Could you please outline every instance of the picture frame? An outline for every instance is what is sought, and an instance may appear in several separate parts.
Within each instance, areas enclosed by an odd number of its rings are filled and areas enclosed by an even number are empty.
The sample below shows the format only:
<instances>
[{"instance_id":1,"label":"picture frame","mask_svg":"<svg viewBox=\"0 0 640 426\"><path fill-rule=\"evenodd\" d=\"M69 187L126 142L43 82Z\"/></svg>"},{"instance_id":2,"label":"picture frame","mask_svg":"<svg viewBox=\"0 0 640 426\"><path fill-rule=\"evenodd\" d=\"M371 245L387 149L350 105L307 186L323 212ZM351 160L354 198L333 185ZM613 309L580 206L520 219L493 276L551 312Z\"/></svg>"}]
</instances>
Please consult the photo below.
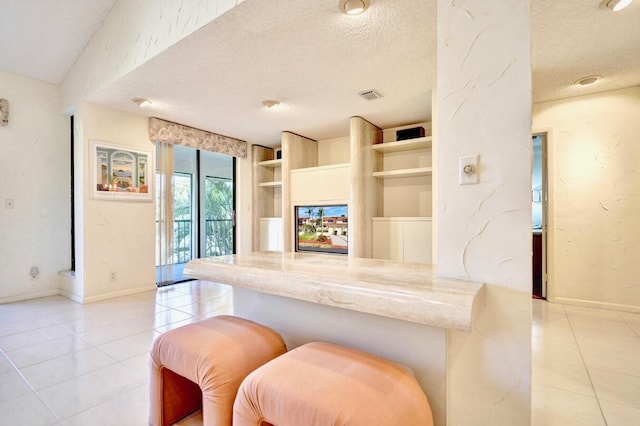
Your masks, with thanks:
<instances>
[{"instance_id":1,"label":"picture frame","mask_svg":"<svg viewBox=\"0 0 640 426\"><path fill-rule=\"evenodd\" d=\"M101 200L111 200L149 202L153 201L154 165L153 150L121 145L95 140L90 140L90 190L91 198Z\"/></svg>"}]
</instances>

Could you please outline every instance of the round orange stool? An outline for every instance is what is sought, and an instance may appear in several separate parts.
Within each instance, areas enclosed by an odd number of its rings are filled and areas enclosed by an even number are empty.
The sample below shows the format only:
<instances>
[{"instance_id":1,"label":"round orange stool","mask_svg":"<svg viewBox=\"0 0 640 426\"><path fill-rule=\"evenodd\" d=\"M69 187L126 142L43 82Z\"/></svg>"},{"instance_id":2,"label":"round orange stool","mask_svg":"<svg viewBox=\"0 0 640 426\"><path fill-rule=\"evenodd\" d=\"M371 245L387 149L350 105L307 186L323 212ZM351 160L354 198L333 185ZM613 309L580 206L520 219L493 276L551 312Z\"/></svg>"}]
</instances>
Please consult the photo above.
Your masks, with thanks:
<instances>
[{"instance_id":1,"label":"round orange stool","mask_svg":"<svg viewBox=\"0 0 640 426\"><path fill-rule=\"evenodd\" d=\"M428 400L414 376L404 367L364 352L327 343L313 342L297 348L267 363L246 377L240 387L234 405L233 426L300 426L322 425L433 426L432 412Z\"/></svg>"},{"instance_id":2,"label":"round orange stool","mask_svg":"<svg viewBox=\"0 0 640 426\"><path fill-rule=\"evenodd\" d=\"M245 319L229 316L217 316L169 331L158 337L154 343L151 353L150 402L149 424L155 426L167 426L172 424L202 407L204 426L214 426L231 425L233 404L239 385L249 373L270 360L286 352L286 346L280 335L272 329Z\"/></svg>"}]
</instances>

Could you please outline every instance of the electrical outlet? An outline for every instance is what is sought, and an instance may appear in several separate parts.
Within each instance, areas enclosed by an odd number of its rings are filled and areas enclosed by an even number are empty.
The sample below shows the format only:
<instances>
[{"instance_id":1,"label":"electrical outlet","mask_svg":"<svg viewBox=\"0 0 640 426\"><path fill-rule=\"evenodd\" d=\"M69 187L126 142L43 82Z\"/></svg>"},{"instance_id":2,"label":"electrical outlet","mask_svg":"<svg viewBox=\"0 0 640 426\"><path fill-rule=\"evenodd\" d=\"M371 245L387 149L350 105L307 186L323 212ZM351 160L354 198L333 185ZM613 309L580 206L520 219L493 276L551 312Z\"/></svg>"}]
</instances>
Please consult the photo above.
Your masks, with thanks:
<instances>
[{"instance_id":1,"label":"electrical outlet","mask_svg":"<svg viewBox=\"0 0 640 426\"><path fill-rule=\"evenodd\" d=\"M113 272L113 270L110 274L110 280L112 281L116 281L117 279L117 272Z\"/></svg>"}]
</instances>

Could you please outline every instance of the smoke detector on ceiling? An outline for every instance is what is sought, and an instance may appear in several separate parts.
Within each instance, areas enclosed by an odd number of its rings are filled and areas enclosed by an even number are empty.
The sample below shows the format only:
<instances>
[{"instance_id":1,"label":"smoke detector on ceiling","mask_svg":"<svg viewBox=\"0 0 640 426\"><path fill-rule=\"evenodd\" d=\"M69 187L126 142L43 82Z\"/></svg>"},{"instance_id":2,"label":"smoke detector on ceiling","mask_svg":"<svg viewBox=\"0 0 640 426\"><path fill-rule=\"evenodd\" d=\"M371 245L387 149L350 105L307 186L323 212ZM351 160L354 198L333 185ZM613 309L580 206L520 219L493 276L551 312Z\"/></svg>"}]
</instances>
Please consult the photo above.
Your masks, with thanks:
<instances>
[{"instance_id":1,"label":"smoke detector on ceiling","mask_svg":"<svg viewBox=\"0 0 640 426\"><path fill-rule=\"evenodd\" d=\"M359 95L366 100L370 101L382 97L375 89L370 89L372 90L368 90L360 92Z\"/></svg>"}]
</instances>

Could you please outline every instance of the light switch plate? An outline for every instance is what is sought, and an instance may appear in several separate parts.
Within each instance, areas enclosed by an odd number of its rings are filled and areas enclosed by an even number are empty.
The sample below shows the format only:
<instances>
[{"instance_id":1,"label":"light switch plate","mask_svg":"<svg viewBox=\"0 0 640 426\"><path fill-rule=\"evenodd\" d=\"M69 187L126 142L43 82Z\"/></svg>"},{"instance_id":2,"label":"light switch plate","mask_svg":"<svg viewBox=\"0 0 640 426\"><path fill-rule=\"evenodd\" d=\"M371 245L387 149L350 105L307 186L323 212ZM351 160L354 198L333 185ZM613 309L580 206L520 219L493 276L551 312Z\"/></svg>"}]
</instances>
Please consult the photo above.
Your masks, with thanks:
<instances>
[{"instance_id":1,"label":"light switch plate","mask_svg":"<svg viewBox=\"0 0 640 426\"><path fill-rule=\"evenodd\" d=\"M466 156L459 156L459 185L478 184L478 155L470 155ZM465 173L465 168L467 169Z\"/></svg>"}]
</instances>

